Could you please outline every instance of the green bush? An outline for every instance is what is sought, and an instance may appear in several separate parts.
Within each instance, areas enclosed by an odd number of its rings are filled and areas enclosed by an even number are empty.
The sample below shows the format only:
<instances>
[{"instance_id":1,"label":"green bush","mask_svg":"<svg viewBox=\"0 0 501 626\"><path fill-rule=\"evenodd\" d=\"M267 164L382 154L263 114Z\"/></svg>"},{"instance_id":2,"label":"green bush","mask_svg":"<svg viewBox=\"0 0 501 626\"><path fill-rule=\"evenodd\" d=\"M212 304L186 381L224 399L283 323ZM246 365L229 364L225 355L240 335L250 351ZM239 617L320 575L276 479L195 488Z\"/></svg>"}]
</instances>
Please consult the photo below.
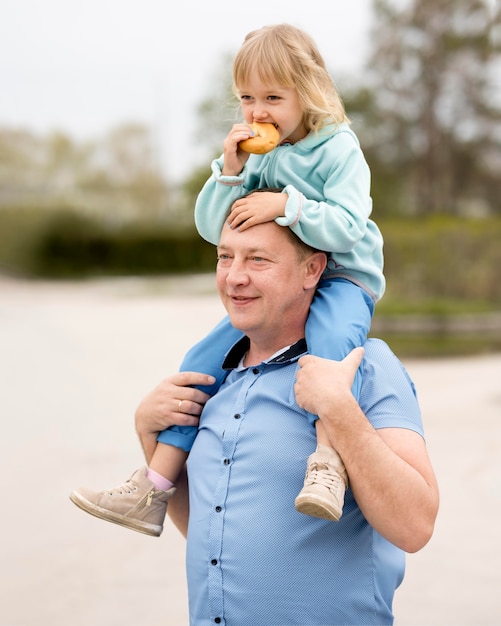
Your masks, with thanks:
<instances>
[{"instance_id":1,"label":"green bush","mask_svg":"<svg viewBox=\"0 0 501 626\"><path fill-rule=\"evenodd\" d=\"M65 278L114 275L154 275L214 271L216 255L214 247L202 240L194 228L180 230L168 224L147 222L114 227L62 207L60 210L44 211L30 208L0 209L0 271L28 277ZM383 308L392 303L403 303L410 309L420 302L483 302L495 307L501 305L501 282L499 275L501 264L501 218L478 219L436 218L422 219L386 219L379 223L385 242L385 271L388 290L379 306Z\"/></svg>"},{"instance_id":2,"label":"green bush","mask_svg":"<svg viewBox=\"0 0 501 626\"><path fill-rule=\"evenodd\" d=\"M67 210L52 212L43 219L38 213L36 219L32 222L33 212L21 210L14 214L0 211L0 229L4 238L12 244L0 251L1 266L7 273L44 278L77 278L93 276L148 275L206 271L214 269L216 256L214 247L201 239L194 229L177 231L172 226L153 224L133 224L122 227L111 228L100 222Z\"/></svg>"},{"instance_id":3,"label":"green bush","mask_svg":"<svg viewBox=\"0 0 501 626\"><path fill-rule=\"evenodd\" d=\"M32 274L33 252L38 243L47 220L47 215L38 209L29 207L28 208L0 209L0 272L12 275L30 276Z\"/></svg>"},{"instance_id":4,"label":"green bush","mask_svg":"<svg viewBox=\"0 0 501 626\"><path fill-rule=\"evenodd\" d=\"M501 304L501 282L499 275L501 264L501 218L477 219L435 217L433 218L384 220L379 224L385 241L384 253L388 297L410 302L420 301L424 299L450 299L460 301L482 301Z\"/></svg>"}]
</instances>

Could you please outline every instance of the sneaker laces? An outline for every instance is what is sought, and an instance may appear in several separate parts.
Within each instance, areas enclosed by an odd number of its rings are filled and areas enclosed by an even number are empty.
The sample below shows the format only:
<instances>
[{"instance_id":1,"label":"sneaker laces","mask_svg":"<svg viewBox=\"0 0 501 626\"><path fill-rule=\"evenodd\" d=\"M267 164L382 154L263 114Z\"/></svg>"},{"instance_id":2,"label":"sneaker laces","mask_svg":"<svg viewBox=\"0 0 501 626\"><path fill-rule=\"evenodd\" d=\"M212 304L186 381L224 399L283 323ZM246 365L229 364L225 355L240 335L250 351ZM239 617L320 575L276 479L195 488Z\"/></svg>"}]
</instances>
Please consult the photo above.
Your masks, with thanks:
<instances>
[{"instance_id":1,"label":"sneaker laces","mask_svg":"<svg viewBox=\"0 0 501 626\"><path fill-rule=\"evenodd\" d=\"M305 479L305 487L313 484L321 485L336 493L340 486L345 486L343 478L336 470L331 469L331 467L324 463L313 463L308 469Z\"/></svg>"},{"instance_id":2,"label":"sneaker laces","mask_svg":"<svg viewBox=\"0 0 501 626\"><path fill-rule=\"evenodd\" d=\"M125 483L120 486L107 490L108 495L112 496L117 493L122 496L124 493L129 494L136 491L137 487L136 483L132 480L128 479Z\"/></svg>"},{"instance_id":3,"label":"sneaker laces","mask_svg":"<svg viewBox=\"0 0 501 626\"><path fill-rule=\"evenodd\" d=\"M108 495L113 496L116 494L119 495L129 495L134 492L138 491L138 486L136 482L132 479L128 479L123 485L119 486L107 491ZM159 493L153 488L143 494L141 498L136 505L136 510L140 510L151 505L153 498Z\"/></svg>"}]
</instances>

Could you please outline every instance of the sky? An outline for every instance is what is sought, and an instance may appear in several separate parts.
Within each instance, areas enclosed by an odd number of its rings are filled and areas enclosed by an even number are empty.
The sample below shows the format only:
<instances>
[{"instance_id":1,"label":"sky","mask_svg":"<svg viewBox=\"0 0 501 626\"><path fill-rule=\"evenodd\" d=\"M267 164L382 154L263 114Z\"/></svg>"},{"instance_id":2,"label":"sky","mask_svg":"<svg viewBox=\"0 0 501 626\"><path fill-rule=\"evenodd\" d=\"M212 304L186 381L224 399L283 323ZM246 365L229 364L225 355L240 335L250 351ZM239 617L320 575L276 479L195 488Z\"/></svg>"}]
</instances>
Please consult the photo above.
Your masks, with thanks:
<instances>
[{"instance_id":1,"label":"sky","mask_svg":"<svg viewBox=\"0 0 501 626\"><path fill-rule=\"evenodd\" d=\"M371 0L256 0L240 3L234 0L173 2L166 0L0 0L0 127L20 127L39 133L61 130L77 140L98 138L122 123L138 121L151 127L160 162L166 178L172 182L187 179L192 169L204 163L196 134L198 127L196 112L199 103L217 94L216 80L225 54L234 54L249 31L271 23L288 22L304 29L314 38L335 79L362 68L368 52Z\"/></svg>"}]
</instances>

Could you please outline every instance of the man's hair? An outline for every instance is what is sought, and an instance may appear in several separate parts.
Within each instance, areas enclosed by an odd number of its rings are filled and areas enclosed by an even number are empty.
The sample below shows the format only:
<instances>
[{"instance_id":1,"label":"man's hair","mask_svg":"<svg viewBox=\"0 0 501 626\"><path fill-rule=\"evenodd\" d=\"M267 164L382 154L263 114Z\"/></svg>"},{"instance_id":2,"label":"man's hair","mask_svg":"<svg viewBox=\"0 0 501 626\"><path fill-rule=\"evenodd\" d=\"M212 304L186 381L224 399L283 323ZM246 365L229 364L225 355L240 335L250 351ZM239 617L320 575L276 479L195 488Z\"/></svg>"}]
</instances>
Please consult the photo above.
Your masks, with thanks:
<instances>
[{"instance_id":1,"label":"man's hair","mask_svg":"<svg viewBox=\"0 0 501 626\"><path fill-rule=\"evenodd\" d=\"M312 254L319 252L326 254L326 252L315 248L306 243L297 236L290 228L285 226L283 228L286 235L296 250L298 261L302 261ZM246 194L244 197L247 197L255 193L267 192L276 193L282 193L282 188L258 188Z\"/></svg>"},{"instance_id":2,"label":"man's hair","mask_svg":"<svg viewBox=\"0 0 501 626\"><path fill-rule=\"evenodd\" d=\"M304 31L288 24L278 24L264 27L248 33L233 62L233 91L238 98L240 90L245 89L252 74L257 74L264 84L296 89L303 111L303 120L308 131L317 131L329 123L349 123L341 98L313 39Z\"/></svg>"}]
</instances>

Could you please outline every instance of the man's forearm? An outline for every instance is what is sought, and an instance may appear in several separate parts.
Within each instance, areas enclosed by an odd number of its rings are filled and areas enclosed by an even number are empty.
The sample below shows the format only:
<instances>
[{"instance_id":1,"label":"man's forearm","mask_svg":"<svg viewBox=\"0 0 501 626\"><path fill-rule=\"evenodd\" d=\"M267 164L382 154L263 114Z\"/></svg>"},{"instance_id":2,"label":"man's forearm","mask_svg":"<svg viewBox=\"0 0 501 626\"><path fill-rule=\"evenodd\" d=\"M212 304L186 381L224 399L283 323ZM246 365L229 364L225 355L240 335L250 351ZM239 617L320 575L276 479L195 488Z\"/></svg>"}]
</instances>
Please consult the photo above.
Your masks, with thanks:
<instances>
[{"instance_id":1,"label":"man's forearm","mask_svg":"<svg viewBox=\"0 0 501 626\"><path fill-rule=\"evenodd\" d=\"M346 358L339 362L312 356L302 357L299 361L300 368L296 377L295 391L298 404L311 413L318 415L331 444L339 453L346 467L353 493L361 510L370 524L384 537L402 549L413 553L424 546L431 537L438 509L438 486L422 437L414 431L404 428L387 428L376 431L361 409L351 392L351 387L355 373L360 364L363 351L359 348L352 351Z\"/></svg>"},{"instance_id":2,"label":"man's forearm","mask_svg":"<svg viewBox=\"0 0 501 626\"><path fill-rule=\"evenodd\" d=\"M388 540L408 552L414 552L422 548L431 537L438 507L438 490L434 474L429 461L424 442L419 434L406 429L390 428L376 431L369 422L354 399L347 402L342 410L337 408L335 418L324 414L321 419L331 443L341 456L346 467L354 497L369 523Z\"/></svg>"}]
</instances>

